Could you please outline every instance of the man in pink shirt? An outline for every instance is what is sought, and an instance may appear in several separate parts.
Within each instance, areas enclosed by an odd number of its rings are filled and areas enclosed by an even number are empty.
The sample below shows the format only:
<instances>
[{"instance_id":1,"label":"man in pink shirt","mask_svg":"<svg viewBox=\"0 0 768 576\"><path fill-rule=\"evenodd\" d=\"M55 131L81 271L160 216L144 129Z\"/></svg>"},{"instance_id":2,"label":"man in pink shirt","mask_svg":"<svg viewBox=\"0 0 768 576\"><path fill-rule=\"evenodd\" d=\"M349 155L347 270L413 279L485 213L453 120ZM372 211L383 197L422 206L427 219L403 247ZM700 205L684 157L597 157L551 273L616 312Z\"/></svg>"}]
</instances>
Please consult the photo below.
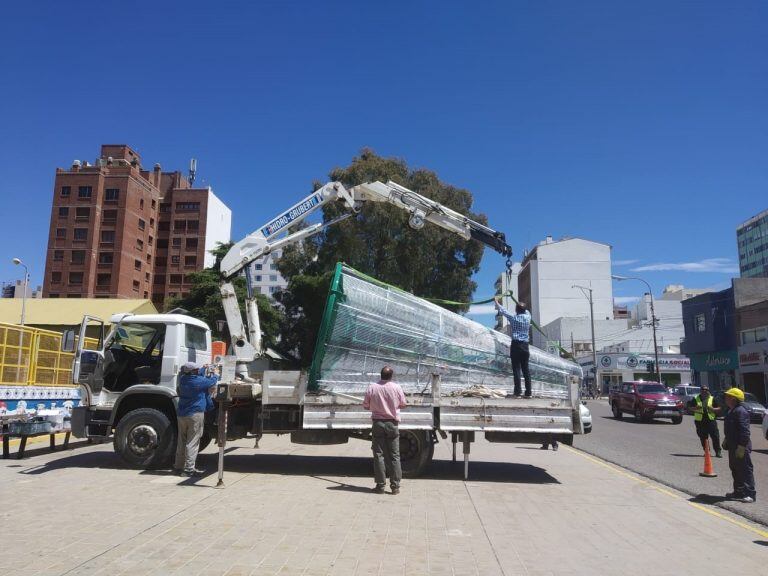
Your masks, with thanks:
<instances>
[{"instance_id":1,"label":"man in pink shirt","mask_svg":"<svg viewBox=\"0 0 768 576\"><path fill-rule=\"evenodd\" d=\"M400 408L406 407L406 401L404 393L400 385L392 381L393 371L391 367L385 366L381 371L381 380L368 386L363 403L364 408L372 412L372 449L374 457L374 473L376 485L374 491L379 494L383 493L386 483L386 476L389 476L392 495L398 494L402 475L399 448L399 434Z\"/></svg>"}]
</instances>

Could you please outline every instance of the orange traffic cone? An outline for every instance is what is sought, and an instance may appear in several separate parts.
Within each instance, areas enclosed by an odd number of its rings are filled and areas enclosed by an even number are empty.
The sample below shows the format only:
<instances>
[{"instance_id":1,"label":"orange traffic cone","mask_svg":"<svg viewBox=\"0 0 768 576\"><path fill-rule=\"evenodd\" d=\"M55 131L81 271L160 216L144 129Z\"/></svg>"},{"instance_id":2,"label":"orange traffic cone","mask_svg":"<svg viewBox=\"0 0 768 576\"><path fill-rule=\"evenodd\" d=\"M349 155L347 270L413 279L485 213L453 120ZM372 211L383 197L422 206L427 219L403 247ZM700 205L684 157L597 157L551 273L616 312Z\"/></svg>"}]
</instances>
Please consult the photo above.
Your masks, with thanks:
<instances>
[{"instance_id":1,"label":"orange traffic cone","mask_svg":"<svg viewBox=\"0 0 768 576\"><path fill-rule=\"evenodd\" d=\"M707 438L704 444L704 470L698 475L705 477L717 477L713 470L712 460L710 454L709 443Z\"/></svg>"}]
</instances>

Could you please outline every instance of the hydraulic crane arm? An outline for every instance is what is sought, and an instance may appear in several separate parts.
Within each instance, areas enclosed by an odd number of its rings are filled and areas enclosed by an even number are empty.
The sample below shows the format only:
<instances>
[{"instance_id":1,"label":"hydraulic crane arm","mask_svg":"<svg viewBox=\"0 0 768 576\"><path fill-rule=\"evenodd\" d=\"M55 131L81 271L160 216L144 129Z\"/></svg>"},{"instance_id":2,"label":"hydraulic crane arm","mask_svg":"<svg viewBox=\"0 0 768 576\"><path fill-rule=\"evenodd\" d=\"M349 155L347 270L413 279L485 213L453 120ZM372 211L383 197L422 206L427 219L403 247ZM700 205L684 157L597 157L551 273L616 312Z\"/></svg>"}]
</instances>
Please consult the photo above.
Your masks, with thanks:
<instances>
[{"instance_id":1,"label":"hydraulic crane arm","mask_svg":"<svg viewBox=\"0 0 768 576\"><path fill-rule=\"evenodd\" d=\"M409 225L415 229L421 229L426 221L455 233L468 240L475 239L494 249L509 260L513 251L506 242L504 234L494 230L434 201L391 181L384 183L376 181L359 185L348 190L339 182L328 183L276 218L247 236L232 247L220 264L222 282L220 287L223 305L234 349L238 362L238 373L244 378L248 378L246 364L262 354L262 342L257 308L250 275L250 263L278 249L306 238L357 213L364 202L384 202L409 212ZM348 212L333 220L309 226L290 234L283 235L290 226L297 224L326 204L334 201L342 203ZM246 326L243 322L232 279L244 270L248 292L246 302Z\"/></svg>"}]
</instances>

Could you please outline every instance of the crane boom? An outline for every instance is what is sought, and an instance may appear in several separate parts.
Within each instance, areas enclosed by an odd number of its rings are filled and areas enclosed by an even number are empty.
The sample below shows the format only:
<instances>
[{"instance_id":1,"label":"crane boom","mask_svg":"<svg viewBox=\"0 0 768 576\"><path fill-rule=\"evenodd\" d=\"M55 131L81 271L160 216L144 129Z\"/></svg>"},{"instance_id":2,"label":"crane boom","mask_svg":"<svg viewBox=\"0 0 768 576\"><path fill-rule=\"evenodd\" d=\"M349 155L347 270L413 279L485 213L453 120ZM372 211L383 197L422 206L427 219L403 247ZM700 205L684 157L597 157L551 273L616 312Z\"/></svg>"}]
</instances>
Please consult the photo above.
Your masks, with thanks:
<instances>
[{"instance_id":1,"label":"crane boom","mask_svg":"<svg viewBox=\"0 0 768 576\"><path fill-rule=\"evenodd\" d=\"M507 244L504 234L495 230L392 181L385 183L377 181L358 185L348 190L339 182L329 182L278 216L233 245L220 264L222 301L238 365L238 375L250 381L245 365L262 354L262 341L257 307L250 276L249 263L283 247L311 236L357 213L365 202L388 203L408 212L410 228L420 229L429 222L464 238L477 240L492 248L506 258L509 267L512 248ZM323 206L332 202L341 202L347 211L337 218L324 223L318 223L291 233L286 233L291 226L295 226ZM246 302L246 325L241 315L232 279L244 270L248 292Z\"/></svg>"}]
</instances>

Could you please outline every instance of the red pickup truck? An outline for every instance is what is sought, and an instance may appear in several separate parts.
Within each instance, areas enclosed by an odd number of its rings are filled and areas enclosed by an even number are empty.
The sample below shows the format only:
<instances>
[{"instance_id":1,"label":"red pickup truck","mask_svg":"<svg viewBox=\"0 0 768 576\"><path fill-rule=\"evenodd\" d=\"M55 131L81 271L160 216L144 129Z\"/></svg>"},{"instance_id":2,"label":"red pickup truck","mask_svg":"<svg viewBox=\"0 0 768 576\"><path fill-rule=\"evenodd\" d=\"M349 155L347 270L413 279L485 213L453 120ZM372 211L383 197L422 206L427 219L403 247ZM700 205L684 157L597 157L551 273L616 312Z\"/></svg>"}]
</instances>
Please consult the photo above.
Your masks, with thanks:
<instances>
[{"instance_id":1,"label":"red pickup truck","mask_svg":"<svg viewBox=\"0 0 768 576\"><path fill-rule=\"evenodd\" d=\"M673 424L680 424L683 419L684 408L682 400L670 393L664 385L656 382L637 381L622 383L620 387L608 394L613 416L617 419L621 419L624 413L632 413L637 421L648 421L655 418L670 418Z\"/></svg>"}]
</instances>

